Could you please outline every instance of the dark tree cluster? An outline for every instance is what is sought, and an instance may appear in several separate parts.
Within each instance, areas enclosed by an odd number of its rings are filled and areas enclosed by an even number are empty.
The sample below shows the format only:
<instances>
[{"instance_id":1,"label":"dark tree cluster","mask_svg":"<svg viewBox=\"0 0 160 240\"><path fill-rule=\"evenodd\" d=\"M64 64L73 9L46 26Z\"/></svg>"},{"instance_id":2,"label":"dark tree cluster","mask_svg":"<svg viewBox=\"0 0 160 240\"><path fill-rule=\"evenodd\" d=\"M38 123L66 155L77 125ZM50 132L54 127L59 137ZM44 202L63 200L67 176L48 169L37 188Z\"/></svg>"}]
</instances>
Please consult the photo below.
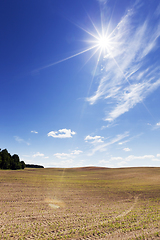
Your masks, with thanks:
<instances>
[{"instance_id":1,"label":"dark tree cluster","mask_svg":"<svg viewBox=\"0 0 160 240\"><path fill-rule=\"evenodd\" d=\"M44 166L32 164L26 164L26 168L44 168Z\"/></svg>"},{"instance_id":2,"label":"dark tree cluster","mask_svg":"<svg viewBox=\"0 0 160 240\"><path fill-rule=\"evenodd\" d=\"M23 169L25 168L25 164L24 161L20 161L19 156L16 154L15 153L12 157L11 154L6 150L8 149L5 149L1 151L1 148L0 150L0 169L10 169L14 170L19 169Z\"/></svg>"}]
</instances>

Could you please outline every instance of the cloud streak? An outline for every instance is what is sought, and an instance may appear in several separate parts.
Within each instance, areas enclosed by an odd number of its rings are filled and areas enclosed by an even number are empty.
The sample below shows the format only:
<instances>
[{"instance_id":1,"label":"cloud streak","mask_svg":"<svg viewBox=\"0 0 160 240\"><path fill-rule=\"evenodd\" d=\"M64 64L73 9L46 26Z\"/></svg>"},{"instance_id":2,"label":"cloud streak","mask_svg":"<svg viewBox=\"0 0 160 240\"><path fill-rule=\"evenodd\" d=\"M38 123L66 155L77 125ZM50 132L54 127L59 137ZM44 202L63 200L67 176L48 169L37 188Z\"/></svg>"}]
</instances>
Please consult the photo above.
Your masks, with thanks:
<instances>
[{"instance_id":1,"label":"cloud streak","mask_svg":"<svg viewBox=\"0 0 160 240\"><path fill-rule=\"evenodd\" d=\"M153 16L149 16L145 19L139 19L139 11L143 11L143 4L140 8L136 8L127 12L127 13L117 25L113 32L109 36L112 42L107 49L107 52L103 59L101 71L98 76L99 82L98 88L94 94L86 99L90 104L94 104L101 99L106 101L109 110L106 113L104 120L111 122L134 107L139 103L143 103L145 98L160 86L160 75L159 64L156 59L150 62L150 56L158 46L157 41L160 35L160 20L156 14ZM153 23L154 20L156 24Z\"/></svg>"}]
</instances>

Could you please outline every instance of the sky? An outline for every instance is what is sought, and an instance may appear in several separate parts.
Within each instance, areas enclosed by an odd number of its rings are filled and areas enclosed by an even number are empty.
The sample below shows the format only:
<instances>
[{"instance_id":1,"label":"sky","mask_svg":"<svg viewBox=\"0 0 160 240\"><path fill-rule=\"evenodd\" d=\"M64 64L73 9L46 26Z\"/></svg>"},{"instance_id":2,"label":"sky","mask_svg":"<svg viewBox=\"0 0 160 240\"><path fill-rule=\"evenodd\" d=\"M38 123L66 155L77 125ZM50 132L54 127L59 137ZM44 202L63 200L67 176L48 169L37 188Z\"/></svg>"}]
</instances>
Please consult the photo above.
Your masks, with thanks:
<instances>
[{"instance_id":1,"label":"sky","mask_svg":"<svg viewBox=\"0 0 160 240\"><path fill-rule=\"evenodd\" d=\"M0 30L1 34L0 41L0 149L6 149L12 154L18 154L21 160L29 164L39 164L45 167L68 167L99 166L116 168L123 167L134 167L147 166L160 167L160 58L160 0L45 0L2 0L0 4Z\"/></svg>"}]
</instances>

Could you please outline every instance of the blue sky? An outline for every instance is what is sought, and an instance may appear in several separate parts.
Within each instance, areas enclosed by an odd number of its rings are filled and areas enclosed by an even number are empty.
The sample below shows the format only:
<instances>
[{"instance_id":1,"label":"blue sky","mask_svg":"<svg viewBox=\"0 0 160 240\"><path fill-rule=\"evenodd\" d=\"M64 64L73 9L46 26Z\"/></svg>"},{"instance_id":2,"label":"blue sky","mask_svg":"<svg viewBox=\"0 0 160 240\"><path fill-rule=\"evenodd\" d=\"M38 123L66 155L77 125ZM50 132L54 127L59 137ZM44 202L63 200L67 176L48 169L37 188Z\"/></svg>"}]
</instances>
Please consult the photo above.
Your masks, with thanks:
<instances>
[{"instance_id":1,"label":"blue sky","mask_svg":"<svg viewBox=\"0 0 160 240\"><path fill-rule=\"evenodd\" d=\"M47 0L43 1L39 0L6 0L0 2L1 42L0 47L1 65L0 78L1 82L0 101L0 149L7 148L11 154L17 153L26 163L41 164L46 167L76 167L93 165L94 166L119 167L146 166L160 166L160 109L159 105L160 101L160 2L156 0L107 0Z\"/></svg>"}]
</instances>

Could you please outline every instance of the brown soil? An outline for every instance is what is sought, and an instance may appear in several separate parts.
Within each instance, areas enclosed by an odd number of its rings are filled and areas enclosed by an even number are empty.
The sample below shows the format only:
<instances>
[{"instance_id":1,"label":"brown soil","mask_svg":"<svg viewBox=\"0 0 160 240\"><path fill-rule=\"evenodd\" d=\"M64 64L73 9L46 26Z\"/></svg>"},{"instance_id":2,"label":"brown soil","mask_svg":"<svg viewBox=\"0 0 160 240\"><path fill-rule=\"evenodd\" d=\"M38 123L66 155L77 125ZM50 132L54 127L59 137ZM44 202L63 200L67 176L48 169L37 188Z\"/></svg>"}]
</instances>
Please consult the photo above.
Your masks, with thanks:
<instances>
[{"instance_id":1,"label":"brown soil","mask_svg":"<svg viewBox=\"0 0 160 240\"><path fill-rule=\"evenodd\" d=\"M112 169L92 167L84 167L86 168L68 169L28 169L16 171L4 171L0 170L0 185L1 189L0 196L0 239L70 239L136 239L160 239L160 168L139 168L117 169Z\"/></svg>"}]
</instances>

